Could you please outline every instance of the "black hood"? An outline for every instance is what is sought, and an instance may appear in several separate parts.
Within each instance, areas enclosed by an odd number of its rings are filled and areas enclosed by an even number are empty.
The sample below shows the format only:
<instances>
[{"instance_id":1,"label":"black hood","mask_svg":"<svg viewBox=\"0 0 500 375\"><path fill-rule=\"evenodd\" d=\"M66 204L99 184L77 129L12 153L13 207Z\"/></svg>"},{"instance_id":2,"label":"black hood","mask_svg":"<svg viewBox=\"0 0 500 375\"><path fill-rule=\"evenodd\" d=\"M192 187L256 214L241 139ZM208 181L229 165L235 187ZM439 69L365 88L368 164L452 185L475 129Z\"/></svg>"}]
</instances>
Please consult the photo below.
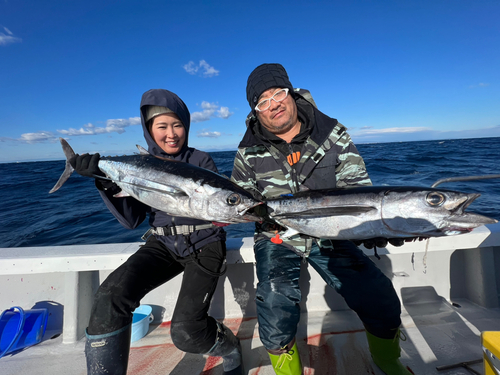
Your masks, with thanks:
<instances>
[{"instance_id":1,"label":"black hood","mask_svg":"<svg viewBox=\"0 0 500 375\"><path fill-rule=\"evenodd\" d=\"M175 93L162 89L151 89L143 94L140 105L141 121L146 142L148 146L148 150L152 155L165 157L171 156L161 149L152 138L147 128L145 120L145 106L150 106L150 105L166 107L174 112L179 117L185 128L186 136L186 140L179 154L181 154L187 150L188 146L188 139L190 127L190 114L186 105Z\"/></svg>"}]
</instances>

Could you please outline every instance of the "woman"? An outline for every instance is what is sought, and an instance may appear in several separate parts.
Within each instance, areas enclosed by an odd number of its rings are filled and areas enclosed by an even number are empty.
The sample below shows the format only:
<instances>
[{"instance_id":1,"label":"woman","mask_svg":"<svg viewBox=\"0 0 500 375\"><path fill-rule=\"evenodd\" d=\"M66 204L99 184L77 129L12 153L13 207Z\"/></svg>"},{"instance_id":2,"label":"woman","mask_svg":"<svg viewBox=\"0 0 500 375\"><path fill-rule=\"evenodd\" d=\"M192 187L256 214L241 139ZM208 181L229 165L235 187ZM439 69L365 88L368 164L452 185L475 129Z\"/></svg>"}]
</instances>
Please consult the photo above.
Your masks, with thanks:
<instances>
[{"instance_id":1,"label":"woman","mask_svg":"<svg viewBox=\"0 0 500 375\"><path fill-rule=\"evenodd\" d=\"M171 322L171 335L174 345L182 351L223 357L224 374L229 375L243 374L239 341L229 329L207 314L226 255L225 234L223 229L208 222L184 217L174 217L146 205L131 197L119 198L112 197L121 190L116 184L104 179L96 179L96 186L107 207L123 226L128 229L136 228L149 214L150 236L143 246L103 282L96 294L87 331L86 353L88 374L126 374L127 370L133 310L140 305L140 301L147 293L183 272L183 281ZM167 90L153 89L143 94L140 107L142 125L149 152L153 155L188 163L217 172L216 165L207 153L188 147L188 138L190 123L190 114L184 102L175 94ZM89 155L75 155L70 161L74 169L83 176L105 175L98 168L99 154ZM190 231L186 232L186 225L192 226Z\"/></svg>"}]
</instances>

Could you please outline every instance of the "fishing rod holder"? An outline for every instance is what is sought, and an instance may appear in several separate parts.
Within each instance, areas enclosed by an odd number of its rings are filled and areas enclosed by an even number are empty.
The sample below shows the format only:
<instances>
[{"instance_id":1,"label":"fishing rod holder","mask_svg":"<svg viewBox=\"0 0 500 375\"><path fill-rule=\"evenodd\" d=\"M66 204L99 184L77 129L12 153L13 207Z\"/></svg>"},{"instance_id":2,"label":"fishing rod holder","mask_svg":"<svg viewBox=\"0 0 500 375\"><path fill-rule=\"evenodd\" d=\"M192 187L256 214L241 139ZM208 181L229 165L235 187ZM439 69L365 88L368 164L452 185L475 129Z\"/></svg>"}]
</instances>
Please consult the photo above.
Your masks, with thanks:
<instances>
[{"instance_id":1,"label":"fishing rod holder","mask_svg":"<svg viewBox=\"0 0 500 375\"><path fill-rule=\"evenodd\" d=\"M500 174L495 174L497 175L491 175L475 176L457 177L447 178L441 179L435 182L431 187L434 188L443 183L448 182L465 181L476 180L491 179L500 178Z\"/></svg>"}]
</instances>

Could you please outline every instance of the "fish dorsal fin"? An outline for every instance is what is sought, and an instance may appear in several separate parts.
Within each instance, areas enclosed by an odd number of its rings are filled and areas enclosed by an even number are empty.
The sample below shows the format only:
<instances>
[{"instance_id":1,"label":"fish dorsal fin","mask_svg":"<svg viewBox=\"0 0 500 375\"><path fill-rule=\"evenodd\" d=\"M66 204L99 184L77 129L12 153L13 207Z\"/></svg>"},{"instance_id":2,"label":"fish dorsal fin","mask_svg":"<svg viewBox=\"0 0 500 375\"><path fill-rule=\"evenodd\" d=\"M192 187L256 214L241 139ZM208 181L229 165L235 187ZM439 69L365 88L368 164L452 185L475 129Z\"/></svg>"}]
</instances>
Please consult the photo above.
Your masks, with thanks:
<instances>
[{"instance_id":1,"label":"fish dorsal fin","mask_svg":"<svg viewBox=\"0 0 500 375\"><path fill-rule=\"evenodd\" d=\"M139 155L153 156L154 157L161 160L175 162L181 162L176 160L175 160L159 156L155 155L153 155L147 150L141 146L140 145L136 145L139 151Z\"/></svg>"},{"instance_id":2,"label":"fish dorsal fin","mask_svg":"<svg viewBox=\"0 0 500 375\"><path fill-rule=\"evenodd\" d=\"M139 145L136 145L137 149L139 150L139 154L142 155L150 155L150 153L143 147Z\"/></svg>"},{"instance_id":3,"label":"fish dorsal fin","mask_svg":"<svg viewBox=\"0 0 500 375\"><path fill-rule=\"evenodd\" d=\"M310 217L333 216L355 216L375 210L377 208L371 206L354 205L356 206L329 207L311 209L298 212L278 214L271 214L272 217L281 218L304 217Z\"/></svg>"}]
</instances>

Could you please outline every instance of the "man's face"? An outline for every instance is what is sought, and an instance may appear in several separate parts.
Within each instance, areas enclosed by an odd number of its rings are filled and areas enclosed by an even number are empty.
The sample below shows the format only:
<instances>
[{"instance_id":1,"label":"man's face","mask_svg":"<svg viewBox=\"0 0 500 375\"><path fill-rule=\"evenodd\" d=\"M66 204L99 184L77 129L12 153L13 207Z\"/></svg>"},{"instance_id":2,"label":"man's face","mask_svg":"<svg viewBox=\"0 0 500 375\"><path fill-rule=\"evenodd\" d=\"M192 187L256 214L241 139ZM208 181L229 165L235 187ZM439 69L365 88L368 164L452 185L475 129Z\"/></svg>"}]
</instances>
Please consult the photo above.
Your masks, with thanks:
<instances>
[{"instance_id":1,"label":"man's face","mask_svg":"<svg viewBox=\"0 0 500 375\"><path fill-rule=\"evenodd\" d=\"M286 133L292 129L298 123L297 113L297 109L295 101L290 92L287 97L283 101L279 102L272 100L270 102L270 107L262 112L256 111L257 116L261 124L269 131L274 134L278 135ZM258 103L263 100L271 98L280 88L272 88L265 91L259 98Z\"/></svg>"}]
</instances>

